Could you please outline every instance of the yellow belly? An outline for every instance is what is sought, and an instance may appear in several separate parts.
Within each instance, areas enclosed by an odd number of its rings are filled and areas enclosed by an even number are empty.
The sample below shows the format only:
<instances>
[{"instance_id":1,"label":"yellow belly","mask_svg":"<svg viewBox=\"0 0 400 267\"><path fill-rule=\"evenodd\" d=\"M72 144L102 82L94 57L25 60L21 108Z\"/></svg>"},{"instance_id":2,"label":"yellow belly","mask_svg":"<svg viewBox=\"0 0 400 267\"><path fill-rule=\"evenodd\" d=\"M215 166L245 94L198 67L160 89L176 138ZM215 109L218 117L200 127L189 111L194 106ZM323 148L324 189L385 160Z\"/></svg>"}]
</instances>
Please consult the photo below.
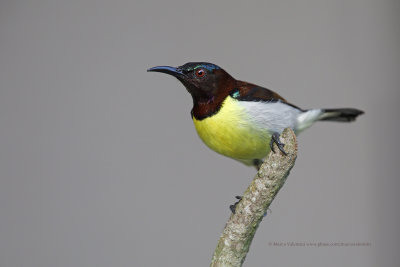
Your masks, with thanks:
<instances>
[{"instance_id":1,"label":"yellow belly","mask_svg":"<svg viewBox=\"0 0 400 267\"><path fill-rule=\"evenodd\" d=\"M195 127L199 136L205 144L213 150L221 154L247 163L254 159L261 159L265 157L270 150L269 143L271 137L271 133L252 122L244 107L238 101L228 96L223 103L221 108L217 114L202 120L197 120L193 117Z\"/></svg>"}]
</instances>

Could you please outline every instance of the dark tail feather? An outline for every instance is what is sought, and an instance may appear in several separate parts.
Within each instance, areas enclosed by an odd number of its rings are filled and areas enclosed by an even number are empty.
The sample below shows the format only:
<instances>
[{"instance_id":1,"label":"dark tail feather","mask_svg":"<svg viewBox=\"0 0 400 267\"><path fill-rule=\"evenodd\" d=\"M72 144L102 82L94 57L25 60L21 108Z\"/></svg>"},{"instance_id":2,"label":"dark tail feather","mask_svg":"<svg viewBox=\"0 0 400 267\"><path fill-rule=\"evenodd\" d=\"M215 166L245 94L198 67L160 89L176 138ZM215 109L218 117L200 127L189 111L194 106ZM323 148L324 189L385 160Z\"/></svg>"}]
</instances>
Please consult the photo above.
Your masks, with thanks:
<instances>
[{"instance_id":1,"label":"dark tail feather","mask_svg":"<svg viewBox=\"0 0 400 267\"><path fill-rule=\"evenodd\" d=\"M360 110L352 108L342 108L338 109L324 109L323 111L324 113L320 116L319 120L326 121L327 121L350 122L355 120L358 116L364 114L364 112Z\"/></svg>"}]
</instances>

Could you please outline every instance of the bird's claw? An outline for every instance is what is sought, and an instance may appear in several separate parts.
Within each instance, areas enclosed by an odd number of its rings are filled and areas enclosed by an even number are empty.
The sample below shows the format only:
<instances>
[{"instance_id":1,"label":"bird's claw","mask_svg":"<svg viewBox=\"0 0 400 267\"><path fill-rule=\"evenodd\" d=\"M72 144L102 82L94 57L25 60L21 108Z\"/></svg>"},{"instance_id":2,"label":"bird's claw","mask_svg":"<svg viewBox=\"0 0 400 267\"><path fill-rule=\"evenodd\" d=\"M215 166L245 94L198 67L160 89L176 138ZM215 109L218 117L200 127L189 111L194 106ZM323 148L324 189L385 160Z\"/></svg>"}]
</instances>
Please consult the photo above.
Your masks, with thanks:
<instances>
[{"instance_id":1,"label":"bird's claw","mask_svg":"<svg viewBox=\"0 0 400 267\"><path fill-rule=\"evenodd\" d=\"M241 196L235 196L236 200L237 199L239 200L237 201L232 205L230 205L230 209L233 214L235 214L237 204L239 203L242 198Z\"/></svg>"},{"instance_id":2,"label":"bird's claw","mask_svg":"<svg viewBox=\"0 0 400 267\"><path fill-rule=\"evenodd\" d=\"M280 138L278 137L280 137L279 133L275 132L274 132L271 137L270 146L271 150L275 153L275 151L273 146L274 142L278 147L281 152L285 155L287 155L287 153L283 148L285 144L281 143Z\"/></svg>"}]
</instances>

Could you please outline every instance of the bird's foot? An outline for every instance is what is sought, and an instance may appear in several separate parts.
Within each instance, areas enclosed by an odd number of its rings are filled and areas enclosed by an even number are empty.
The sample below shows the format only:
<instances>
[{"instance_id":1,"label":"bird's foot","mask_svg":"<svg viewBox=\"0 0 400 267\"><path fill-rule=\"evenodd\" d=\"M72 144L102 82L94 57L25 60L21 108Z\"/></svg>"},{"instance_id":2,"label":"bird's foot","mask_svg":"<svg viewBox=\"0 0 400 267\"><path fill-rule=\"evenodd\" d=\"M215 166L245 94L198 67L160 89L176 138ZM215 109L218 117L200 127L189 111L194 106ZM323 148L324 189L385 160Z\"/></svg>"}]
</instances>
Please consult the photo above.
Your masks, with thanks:
<instances>
[{"instance_id":1,"label":"bird's foot","mask_svg":"<svg viewBox=\"0 0 400 267\"><path fill-rule=\"evenodd\" d=\"M241 196L235 196L236 200L237 199L239 200L237 201L232 205L230 205L230 209L233 214L235 214L237 204L239 203L242 198Z\"/></svg>"},{"instance_id":2,"label":"bird's foot","mask_svg":"<svg viewBox=\"0 0 400 267\"><path fill-rule=\"evenodd\" d=\"M254 159L253 162L252 161L254 167L255 167L258 171L263 163L263 160L259 159Z\"/></svg>"},{"instance_id":3,"label":"bird's foot","mask_svg":"<svg viewBox=\"0 0 400 267\"><path fill-rule=\"evenodd\" d=\"M279 139L280 135L280 134L276 132L274 132L271 137L270 146L271 150L275 153L275 151L273 146L274 142L278 147L281 152L285 155L287 155L287 154L283 148L285 144L281 143L280 138Z\"/></svg>"}]
</instances>

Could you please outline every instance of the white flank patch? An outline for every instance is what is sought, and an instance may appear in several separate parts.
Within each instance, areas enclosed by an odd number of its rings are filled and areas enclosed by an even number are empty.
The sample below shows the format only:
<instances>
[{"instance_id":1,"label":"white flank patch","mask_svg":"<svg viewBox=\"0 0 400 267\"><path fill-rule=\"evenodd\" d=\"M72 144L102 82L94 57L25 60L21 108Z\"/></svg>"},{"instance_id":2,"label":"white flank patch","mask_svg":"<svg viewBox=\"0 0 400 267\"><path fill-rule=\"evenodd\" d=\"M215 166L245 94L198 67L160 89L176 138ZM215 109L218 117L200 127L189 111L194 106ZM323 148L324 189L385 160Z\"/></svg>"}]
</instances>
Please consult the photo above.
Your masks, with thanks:
<instances>
[{"instance_id":1,"label":"white flank patch","mask_svg":"<svg viewBox=\"0 0 400 267\"><path fill-rule=\"evenodd\" d=\"M286 128L290 127L297 133L299 133L312 125L316 121L319 119L323 112L319 109L313 109L303 112L296 108L282 102L262 102L240 101L240 104L244 107L252 122L260 128L268 131L271 133L276 132L281 133Z\"/></svg>"},{"instance_id":2,"label":"white flank patch","mask_svg":"<svg viewBox=\"0 0 400 267\"><path fill-rule=\"evenodd\" d=\"M281 133L284 129L289 127L295 129L297 125L298 120L297 119L301 113L301 111L291 106L281 102L262 102L244 101L240 101L240 104L245 108L246 112L253 123L263 130L267 130L271 133L276 132Z\"/></svg>"}]
</instances>

